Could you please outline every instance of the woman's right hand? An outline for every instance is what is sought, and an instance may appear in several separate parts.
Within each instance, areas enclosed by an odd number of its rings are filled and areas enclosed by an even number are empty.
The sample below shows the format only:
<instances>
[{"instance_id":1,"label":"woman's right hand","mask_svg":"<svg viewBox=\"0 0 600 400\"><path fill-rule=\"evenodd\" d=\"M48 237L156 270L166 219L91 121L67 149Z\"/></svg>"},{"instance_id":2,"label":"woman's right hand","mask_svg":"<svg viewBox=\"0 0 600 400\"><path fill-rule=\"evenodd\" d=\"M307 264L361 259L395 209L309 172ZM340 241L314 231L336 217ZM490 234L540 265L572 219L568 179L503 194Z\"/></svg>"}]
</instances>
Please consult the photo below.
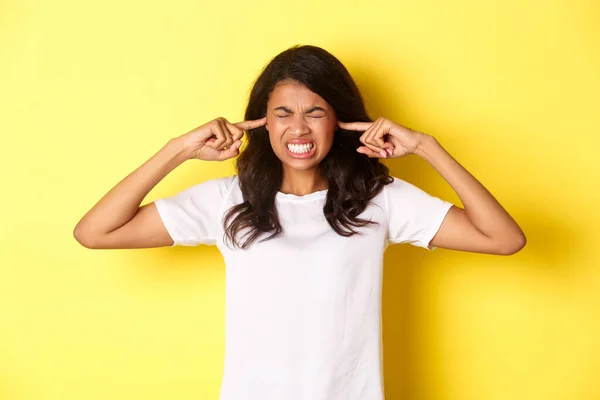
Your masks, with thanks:
<instances>
[{"instance_id":1,"label":"woman's right hand","mask_svg":"<svg viewBox=\"0 0 600 400\"><path fill-rule=\"evenodd\" d=\"M178 138L183 144L189 159L198 159L206 161L223 161L238 155L241 144L241 139L245 131L266 125L266 117L256 120L245 121L232 124L222 117L220 117L194 129Z\"/></svg>"}]
</instances>

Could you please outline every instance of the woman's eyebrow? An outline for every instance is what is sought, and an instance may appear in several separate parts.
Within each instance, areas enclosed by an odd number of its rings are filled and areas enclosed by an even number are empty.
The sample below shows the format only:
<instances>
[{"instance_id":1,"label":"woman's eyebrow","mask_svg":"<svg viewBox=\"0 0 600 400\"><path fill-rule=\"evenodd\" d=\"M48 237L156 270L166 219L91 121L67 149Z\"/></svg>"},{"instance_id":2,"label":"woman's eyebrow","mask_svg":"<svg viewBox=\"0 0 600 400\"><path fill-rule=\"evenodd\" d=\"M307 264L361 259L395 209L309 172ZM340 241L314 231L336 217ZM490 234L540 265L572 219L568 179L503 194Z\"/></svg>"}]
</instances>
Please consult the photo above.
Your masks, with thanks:
<instances>
[{"instance_id":1,"label":"woman's eyebrow","mask_svg":"<svg viewBox=\"0 0 600 400\"><path fill-rule=\"evenodd\" d=\"M321 111L325 112L327 111L323 108L318 106L314 106L305 112L307 114L311 113L315 111ZM274 111L279 110L280 110L284 111L288 113L292 113L294 112L290 109L284 106L279 106L274 109Z\"/></svg>"}]
</instances>

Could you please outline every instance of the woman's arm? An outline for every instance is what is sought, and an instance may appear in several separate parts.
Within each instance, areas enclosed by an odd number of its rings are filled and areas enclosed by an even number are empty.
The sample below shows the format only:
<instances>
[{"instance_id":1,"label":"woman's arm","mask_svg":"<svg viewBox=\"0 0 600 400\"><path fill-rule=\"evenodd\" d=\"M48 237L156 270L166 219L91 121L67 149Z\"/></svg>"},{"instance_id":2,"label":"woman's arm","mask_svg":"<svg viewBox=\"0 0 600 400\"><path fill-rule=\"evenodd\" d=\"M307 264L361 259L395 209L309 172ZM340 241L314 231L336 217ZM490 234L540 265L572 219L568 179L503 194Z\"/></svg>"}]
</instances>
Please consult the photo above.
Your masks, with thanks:
<instances>
[{"instance_id":1,"label":"woman's arm","mask_svg":"<svg viewBox=\"0 0 600 400\"><path fill-rule=\"evenodd\" d=\"M96 205L86 213L76 226L74 230L74 236L79 243L88 248L135 248L168 246L172 245L173 241L166 230L153 203L140 207L140 204L153 187L178 166L188 158L181 137L171 140L152 157L122 180L100 199Z\"/></svg>"},{"instance_id":2,"label":"woman's arm","mask_svg":"<svg viewBox=\"0 0 600 400\"><path fill-rule=\"evenodd\" d=\"M455 206L451 208L440 228L432 240L431 245L438 247L458 250L507 255L516 253L526 245L526 237L516 222L487 189L442 147L434 137L424 134L420 134L421 140L414 153L426 160L451 186L462 202L464 209Z\"/></svg>"},{"instance_id":3,"label":"woman's arm","mask_svg":"<svg viewBox=\"0 0 600 400\"><path fill-rule=\"evenodd\" d=\"M266 118L252 121L245 121L234 124L229 123L225 118L219 117L185 134L170 140L161 150L116 185L90 210L82 218L74 229L74 236L79 243L88 248L107 249L139 248L169 246L174 243L162 221L153 202L140 207L140 204L152 188L168 174L187 159L198 159L206 161L222 161L239 155L239 149L244 131L266 125Z\"/></svg>"},{"instance_id":4,"label":"woman's arm","mask_svg":"<svg viewBox=\"0 0 600 400\"><path fill-rule=\"evenodd\" d=\"M514 254L525 246L526 240L524 233L513 219L486 188L447 152L434 137L411 129L384 118L380 118L373 122L338 122L339 128L364 132L359 139L363 145L356 150L372 158L396 158L411 154L417 154L429 163L449 184L457 194L464 205L464 209L456 206L451 207L434 238L430 241L430 245L437 247L465 251L503 255Z\"/></svg>"}]
</instances>

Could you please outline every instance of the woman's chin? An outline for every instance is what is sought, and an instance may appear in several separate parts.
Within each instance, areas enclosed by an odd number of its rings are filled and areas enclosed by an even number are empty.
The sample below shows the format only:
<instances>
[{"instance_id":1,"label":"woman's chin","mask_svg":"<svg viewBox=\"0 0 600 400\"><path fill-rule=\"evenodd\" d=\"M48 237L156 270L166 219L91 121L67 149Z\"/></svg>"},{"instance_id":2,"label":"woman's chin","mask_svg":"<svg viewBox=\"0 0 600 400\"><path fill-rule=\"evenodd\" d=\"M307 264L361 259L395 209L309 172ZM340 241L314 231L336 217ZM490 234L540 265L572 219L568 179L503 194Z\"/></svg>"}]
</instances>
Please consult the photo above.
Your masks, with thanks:
<instances>
[{"instance_id":1,"label":"woman's chin","mask_svg":"<svg viewBox=\"0 0 600 400\"><path fill-rule=\"evenodd\" d=\"M310 170L315 168L319 163L314 160L304 159L295 159L291 160L286 160L283 164L292 169L297 170Z\"/></svg>"}]
</instances>

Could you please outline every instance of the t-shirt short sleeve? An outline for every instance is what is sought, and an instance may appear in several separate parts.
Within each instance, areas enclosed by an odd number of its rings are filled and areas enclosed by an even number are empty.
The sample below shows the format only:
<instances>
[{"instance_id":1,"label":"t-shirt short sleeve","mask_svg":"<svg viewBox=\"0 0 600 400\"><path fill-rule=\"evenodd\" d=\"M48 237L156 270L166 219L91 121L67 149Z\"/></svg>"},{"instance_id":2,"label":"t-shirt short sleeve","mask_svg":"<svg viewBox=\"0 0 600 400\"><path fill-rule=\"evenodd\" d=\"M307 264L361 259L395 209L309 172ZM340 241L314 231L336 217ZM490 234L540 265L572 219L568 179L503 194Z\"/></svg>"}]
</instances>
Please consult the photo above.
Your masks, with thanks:
<instances>
[{"instance_id":1,"label":"t-shirt short sleeve","mask_svg":"<svg viewBox=\"0 0 600 400\"><path fill-rule=\"evenodd\" d=\"M407 243L430 250L437 248L429 244L439 229L447 213L454 204L431 195L412 184L401 179L394 177L394 182L384 187L384 193L386 197L388 222L388 244Z\"/></svg>"},{"instance_id":2,"label":"t-shirt short sleeve","mask_svg":"<svg viewBox=\"0 0 600 400\"><path fill-rule=\"evenodd\" d=\"M223 206L232 184L235 180L235 176L223 178L213 179L194 185L170 197L159 199L154 201L163 224L174 242L173 246L195 246L199 244L215 245L216 240L223 213Z\"/></svg>"}]
</instances>

